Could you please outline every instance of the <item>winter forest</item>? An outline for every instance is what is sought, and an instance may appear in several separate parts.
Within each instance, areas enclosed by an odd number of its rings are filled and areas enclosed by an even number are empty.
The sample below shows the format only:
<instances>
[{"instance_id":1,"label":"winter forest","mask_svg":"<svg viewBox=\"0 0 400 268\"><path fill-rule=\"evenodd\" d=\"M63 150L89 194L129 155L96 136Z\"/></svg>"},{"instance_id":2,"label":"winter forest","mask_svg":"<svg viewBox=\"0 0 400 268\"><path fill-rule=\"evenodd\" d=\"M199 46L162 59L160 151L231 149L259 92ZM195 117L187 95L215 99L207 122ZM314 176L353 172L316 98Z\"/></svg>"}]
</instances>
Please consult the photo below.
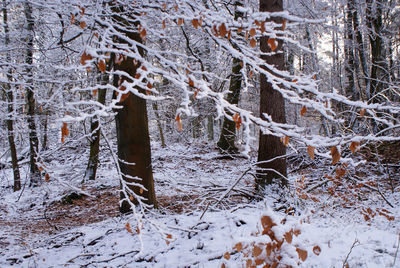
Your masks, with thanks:
<instances>
[{"instance_id":1,"label":"winter forest","mask_svg":"<svg viewBox=\"0 0 400 268\"><path fill-rule=\"evenodd\" d=\"M395 0L15 0L0 0L0 267L343 267L400 267L400 2Z\"/></svg>"}]
</instances>

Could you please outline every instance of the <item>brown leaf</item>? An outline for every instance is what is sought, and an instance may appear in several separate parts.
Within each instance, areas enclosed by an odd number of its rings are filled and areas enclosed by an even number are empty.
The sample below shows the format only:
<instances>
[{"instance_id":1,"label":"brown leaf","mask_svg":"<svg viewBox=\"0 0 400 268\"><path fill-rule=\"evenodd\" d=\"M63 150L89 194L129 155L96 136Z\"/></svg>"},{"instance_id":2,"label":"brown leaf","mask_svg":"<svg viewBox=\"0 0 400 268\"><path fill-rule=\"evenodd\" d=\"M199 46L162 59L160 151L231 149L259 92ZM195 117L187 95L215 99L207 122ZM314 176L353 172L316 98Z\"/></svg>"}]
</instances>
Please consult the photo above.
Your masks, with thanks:
<instances>
[{"instance_id":1,"label":"brown leaf","mask_svg":"<svg viewBox=\"0 0 400 268\"><path fill-rule=\"evenodd\" d=\"M50 178L49 174L47 172L45 175L45 182L49 182Z\"/></svg>"},{"instance_id":2,"label":"brown leaf","mask_svg":"<svg viewBox=\"0 0 400 268\"><path fill-rule=\"evenodd\" d=\"M140 30L140 38L144 40L147 34L147 33L146 29L143 28L141 32Z\"/></svg>"},{"instance_id":3,"label":"brown leaf","mask_svg":"<svg viewBox=\"0 0 400 268\"><path fill-rule=\"evenodd\" d=\"M307 110L306 106L303 106L300 112L300 115L303 116L306 114Z\"/></svg>"},{"instance_id":4,"label":"brown leaf","mask_svg":"<svg viewBox=\"0 0 400 268\"><path fill-rule=\"evenodd\" d=\"M353 154L357 151L358 151L360 144L359 142L352 142L350 145L349 149L350 149Z\"/></svg>"},{"instance_id":5,"label":"brown leaf","mask_svg":"<svg viewBox=\"0 0 400 268\"><path fill-rule=\"evenodd\" d=\"M333 165L334 165L339 162L340 158L341 157L339 152L337 148L338 147L332 146L334 147L331 147L332 164Z\"/></svg>"},{"instance_id":6,"label":"brown leaf","mask_svg":"<svg viewBox=\"0 0 400 268\"><path fill-rule=\"evenodd\" d=\"M162 7L163 7L164 10L168 9L167 8L167 4L165 2Z\"/></svg>"},{"instance_id":7,"label":"brown leaf","mask_svg":"<svg viewBox=\"0 0 400 268\"><path fill-rule=\"evenodd\" d=\"M277 42L275 39L271 38L269 38L267 42L272 51L275 51L277 48L278 43Z\"/></svg>"},{"instance_id":8,"label":"brown leaf","mask_svg":"<svg viewBox=\"0 0 400 268\"><path fill-rule=\"evenodd\" d=\"M346 170L343 166L339 166L336 170L336 177L341 178L339 177L343 177L346 173Z\"/></svg>"},{"instance_id":9,"label":"brown leaf","mask_svg":"<svg viewBox=\"0 0 400 268\"><path fill-rule=\"evenodd\" d=\"M130 233L132 234L133 232L129 223L128 221L125 226L126 230Z\"/></svg>"},{"instance_id":10,"label":"brown leaf","mask_svg":"<svg viewBox=\"0 0 400 268\"><path fill-rule=\"evenodd\" d=\"M310 146L307 147L307 152L311 159L314 160L315 156L314 154L315 148L316 147Z\"/></svg>"},{"instance_id":11,"label":"brown leaf","mask_svg":"<svg viewBox=\"0 0 400 268\"><path fill-rule=\"evenodd\" d=\"M226 36L226 35L228 32L225 24L223 22L219 27L219 35L222 37Z\"/></svg>"},{"instance_id":12,"label":"brown leaf","mask_svg":"<svg viewBox=\"0 0 400 268\"><path fill-rule=\"evenodd\" d=\"M251 37L254 37L256 35L256 31L253 27L252 29L250 29L249 33Z\"/></svg>"},{"instance_id":13,"label":"brown leaf","mask_svg":"<svg viewBox=\"0 0 400 268\"><path fill-rule=\"evenodd\" d=\"M284 31L286 27L287 19L284 19L282 23L282 31Z\"/></svg>"},{"instance_id":14,"label":"brown leaf","mask_svg":"<svg viewBox=\"0 0 400 268\"><path fill-rule=\"evenodd\" d=\"M363 117L364 117L366 110L367 109L362 109L360 112L360 116Z\"/></svg>"},{"instance_id":15,"label":"brown leaf","mask_svg":"<svg viewBox=\"0 0 400 268\"><path fill-rule=\"evenodd\" d=\"M82 29L86 28L86 24L87 25L85 21L81 21L79 27L80 25L81 30Z\"/></svg>"},{"instance_id":16,"label":"brown leaf","mask_svg":"<svg viewBox=\"0 0 400 268\"><path fill-rule=\"evenodd\" d=\"M300 259L304 262L307 258L307 251L299 248L296 248L296 250Z\"/></svg>"},{"instance_id":17,"label":"brown leaf","mask_svg":"<svg viewBox=\"0 0 400 268\"><path fill-rule=\"evenodd\" d=\"M86 63L87 61L92 59L92 56L91 55L86 53L85 51L81 56L81 57L80 61L81 65L86 65Z\"/></svg>"},{"instance_id":18,"label":"brown leaf","mask_svg":"<svg viewBox=\"0 0 400 268\"><path fill-rule=\"evenodd\" d=\"M318 256L321 252L321 248L317 245L313 247L313 253Z\"/></svg>"},{"instance_id":19,"label":"brown leaf","mask_svg":"<svg viewBox=\"0 0 400 268\"><path fill-rule=\"evenodd\" d=\"M93 97L96 97L98 91L99 90L95 89L91 91L93 92L92 93Z\"/></svg>"},{"instance_id":20,"label":"brown leaf","mask_svg":"<svg viewBox=\"0 0 400 268\"><path fill-rule=\"evenodd\" d=\"M259 256L262 252L262 249L256 245L255 244L252 250L252 256L255 257Z\"/></svg>"},{"instance_id":21,"label":"brown leaf","mask_svg":"<svg viewBox=\"0 0 400 268\"><path fill-rule=\"evenodd\" d=\"M68 126L66 122L64 122L61 129L61 143L64 143L65 139L65 137L69 135L69 131Z\"/></svg>"},{"instance_id":22,"label":"brown leaf","mask_svg":"<svg viewBox=\"0 0 400 268\"><path fill-rule=\"evenodd\" d=\"M188 83L190 87L194 87L195 85L193 80L189 77L189 82Z\"/></svg>"},{"instance_id":23,"label":"brown leaf","mask_svg":"<svg viewBox=\"0 0 400 268\"><path fill-rule=\"evenodd\" d=\"M177 25L180 26L184 23L184 19L180 18L178 18L178 22Z\"/></svg>"},{"instance_id":24,"label":"brown leaf","mask_svg":"<svg viewBox=\"0 0 400 268\"><path fill-rule=\"evenodd\" d=\"M223 255L226 260L229 260L230 258L230 253L229 252L225 252L227 253L223 253L225 254Z\"/></svg>"},{"instance_id":25,"label":"brown leaf","mask_svg":"<svg viewBox=\"0 0 400 268\"><path fill-rule=\"evenodd\" d=\"M152 89L153 87L153 86L149 81L147 84L147 88Z\"/></svg>"},{"instance_id":26,"label":"brown leaf","mask_svg":"<svg viewBox=\"0 0 400 268\"><path fill-rule=\"evenodd\" d=\"M250 45L253 49L254 47L255 49L257 42L253 37L250 41Z\"/></svg>"},{"instance_id":27,"label":"brown leaf","mask_svg":"<svg viewBox=\"0 0 400 268\"><path fill-rule=\"evenodd\" d=\"M236 251L240 252L243 248L242 243L237 243L234 247L235 250L236 248Z\"/></svg>"},{"instance_id":28,"label":"brown leaf","mask_svg":"<svg viewBox=\"0 0 400 268\"><path fill-rule=\"evenodd\" d=\"M106 65L104 60L100 60L98 64L98 67L100 71L104 73L106 70Z\"/></svg>"},{"instance_id":29,"label":"brown leaf","mask_svg":"<svg viewBox=\"0 0 400 268\"><path fill-rule=\"evenodd\" d=\"M262 216L261 220L262 226L264 230L266 229L270 229L272 227L276 225L272 220L270 216L264 215L266 216Z\"/></svg>"},{"instance_id":30,"label":"brown leaf","mask_svg":"<svg viewBox=\"0 0 400 268\"><path fill-rule=\"evenodd\" d=\"M166 22L164 19L162 22L162 29L165 29L166 27Z\"/></svg>"},{"instance_id":31,"label":"brown leaf","mask_svg":"<svg viewBox=\"0 0 400 268\"><path fill-rule=\"evenodd\" d=\"M261 33L264 33L266 30L265 26L265 22L262 22L260 28Z\"/></svg>"},{"instance_id":32,"label":"brown leaf","mask_svg":"<svg viewBox=\"0 0 400 268\"><path fill-rule=\"evenodd\" d=\"M291 244L292 240L292 231L288 231L290 232L286 232L284 235L285 240L290 244Z\"/></svg>"},{"instance_id":33,"label":"brown leaf","mask_svg":"<svg viewBox=\"0 0 400 268\"><path fill-rule=\"evenodd\" d=\"M193 27L196 29L198 29L199 26L201 26L198 19L193 19L192 22Z\"/></svg>"}]
</instances>

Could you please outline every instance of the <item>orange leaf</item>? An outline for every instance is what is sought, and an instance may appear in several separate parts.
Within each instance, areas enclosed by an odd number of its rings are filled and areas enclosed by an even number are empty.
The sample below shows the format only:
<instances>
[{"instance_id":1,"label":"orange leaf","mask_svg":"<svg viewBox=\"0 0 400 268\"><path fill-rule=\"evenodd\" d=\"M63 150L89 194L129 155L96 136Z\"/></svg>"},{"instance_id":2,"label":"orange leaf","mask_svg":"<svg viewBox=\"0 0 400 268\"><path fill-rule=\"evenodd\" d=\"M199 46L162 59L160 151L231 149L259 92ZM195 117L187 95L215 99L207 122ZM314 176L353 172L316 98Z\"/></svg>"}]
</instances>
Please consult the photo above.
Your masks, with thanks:
<instances>
[{"instance_id":1,"label":"orange leaf","mask_svg":"<svg viewBox=\"0 0 400 268\"><path fill-rule=\"evenodd\" d=\"M299 248L296 248L296 250L300 259L303 261L305 261L307 258L307 251Z\"/></svg>"},{"instance_id":2,"label":"orange leaf","mask_svg":"<svg viewBox=\"0 0 400 268\"><path fill-rule=\"evenodd\" d=\"M334 147L331 147L332 164L333 165L334 165L339 162L340 158L341 157L339 152L337 148L338 147L332 146Z\"/></svg>"},{"instance_id":3,"label":"orange leaf","mask_svg":"<svg viewBox=\"0 0 400 268\"><path fill-rule=\"evenodd\" d=\"M164 10L167 9L167 6L165 2L163 5L163 8Z\"/></svg>"},{"instance_id":4,"label":"orange leaf","mask_svg":"<svg viewBox=\"0 0 400 268\"><path fill-rule=\"evenodd\" d=\"M367 109L362 109L360 112L360 116L363 117L364 117L366 110Z\"/></svg>"},{"instance_id":5,"label":"orange leaf","mask_svg":"<svg viewBox=\"0 0 400 268\"><path fill-rule=\"evenodd\" d=\"M250 45L253 49L255 47L257 43L255 39L253 37L250 41Z\"/></svg>"},{"instance_id":6,"label":"orange leaf","mask_svg":"<svg viewBox=\"0 0 400 268\"><path fill-rule=\"evenodd\" d=\"M303 106L300 112L300 115L303 116L306 114L307 110L306 106Z\"/></svg>"},{"instance_id":7,"label":"orange leaf","mask_svg":"<svg viewBox=\"0 0 400 268\"><path fill-rule=\"evenodd\" d=\"M125 226L126 230L130 233L134 233L133 232L129 223L128 221Z\"/></svg>"},{"instance_id":8,"label":"orange leaf","mask_svg":"<svg viewBox=\"0 0 400 268\"><path fill-rule=\"evenodd\" d=\"M311 159L314 160L315 156L314 154L315 148L316 147L310 146L307 147L307 152Z\"/></svg>"},{"instance_id":9,"label":"orange leaf","mask_svg":"<svg viewBox=\"0 0 400 268\"><path fill-rule=\"evenodd\" d=\"M236 251L240 252L243 248L242 243L237 243L234 247L235 250L236 248Z\"/></svg>"},{"instance_id":10,"label":"orange leaf","mask_svg":"<svg viewBox=\"0 0 400 268\"><path fill-rule=\"evenodd\" d=\"M240 128L242 123L242 122L240 115L236 121L236 128L238 132Z\"/></svg>"},{"instance_id":11,"label":"orange leaf","mask_svg":"<svg viewBox=\"0 0 400 268\"><path fill-rule=\"evenodd\" d=\"M359 149L360 143L358 142L353 142L349 145L351 146L349 148L353 154Z\"/></svg>"},{"instance_id":12,"label":"orange leaf","mask_svg":"<svg viewBox=\"0 0 400 268\"><path fill-rule=\"evenodd\" d=\"M283 140L283 143L286 148L289 142L290 138L289 136L285 136Z\"/></svg>"},{"instance_id":13,"label":"orange leaf","mask_svg":"<svg viewBox=\"0 0 400 268\"><path fill-rule=\"evenodd\" d=\"M104 73L106 70L106 65L104 61L105 60L100 60L98 64L98 67L100 71Z\"/></svg>"},{"instance_id":14,"label":"orange leaf","mask_svg":"<svg viewBox=\"0 0 400 268\"><path fill-rule=\"evenodd\" d=\"M93 97L96 97L98 91L99 90L95 89L91 91L93 92L92 93Z\"/></svg>"},{"instance_id":15,"label":"orange leaf","mask_svg":"<svg viewBox=\"0 0 400 268\"><path fill-rule=\"evenodd\" d=\"M80 28L82 29L86 28L86 22L85 21L81 21L80 24Z\"/></svg>"},{"instance_id":16,"label":"orange leaf","mask_svg":"<svg viewBox=\"0 0 400 268\"><path fill-rule=\"evenodd\" d=\"M178 127L178 131L182 131L183 127L182 129L182 124L179 113L178 115L177 115L175 120L177 121Z\"/></svg>"},{"instance_id":17,"label":"orange leaf","mask_svg":"<svg viewBox=\"0 0 400 268\"><path fill-rule=\"evenodd\" d=\"M162 22L162 28L165 29L166 27L166 23L164 19Z\"/></svg>"},{"instance_id":18,"label":"orange leaf","mask_svg":"<svg viewBox=\"0 0 400 268\"><path fill-rule=\"evenodd\" d=\"M183 24L184 22L185 21L181 18L178 18L178 22L177 25L179 26Z\"/></svg>"},{"instance_id":19,"label":"orange leaf","mask_svg":"<svg viewBox=\"0 0 400 268\"><path fill-rule=\"evenodd\" d=\"M138 227L137 225L136 232L139 236L140 233L140 229L139 226Z\"/></svg>"},{"instance_id":20,"label":"orange leaf","mask_svg":"<svg viewBox=\"0 0 400 268\"><path fill-rule=\"evenodd\" d=\"M256 31L253 27L252 29L250 29L249 33L251 37L254 37L256 35Z\"/></svg>"},{"instance_id":21,"label":"orange leaf","mask_svg":"<svg viewBox=\"0 0 400 268\"><path fill-rule=\"evenodd\" d=\"M249 78L252 79L253 75L253 71L251 69L249 72Z\"/></svg>"},{"instance_id":22,"label":"orange leaf","mask_svg":"<svg viewBox=\"0 0 400 268\"><path fill-rule=\"evenodd\" d=\"M194 86L194 82L189 76L189 82L188 83L190 87L194 87L195 85Z\"/></svg>"},{"instance_id":23,"label":"orange leaf","mask_svg":"<svg viewBox=\"0 0 400 268\"><path fill-rule=\"evenodd\" d=\"M71 13L71 21L70 19L71 24L74 24L75 22L75 15Z\"/></svg>"},{"instance_id":24,"label":"orange leaf","mask_svg":"<svg viewBox=\"0 0 400 268\"><path fill-rule=\"evenodd\" d=\"M229 260L230 258L230 253L229 252L225 252L227 253L223 253L225 254L223 255L226 260Z\"/></svg>"},{"instance_id":25,"label":"orange leaf","mask_svg":"<svg viewBox=\"0 0 400 268\"><path fill-rule=\"evenodd\" d=\"M65 137L69 135L69 131L68 126L66 122L64 122L61 129L61 143L64 143L65 139Z\"/></svg>"},{"instance_id":26,"label":"orange leaf","mask_svg":"<svg viewBox=\"0 0 400 268\"><path fill-rule=\"evenodd\" d=\"M45 182L49 182L50 178L49 174L47 172L45 175Z\"/></svg>"},{"instance_id":27,"label":"orange leaf","mask_svg":"<svg viewBox=\"0 0 400 268\"><path fill-rule=\"evenodd\" d=\"M269 38L267 42L272 51L275 51L277 47L277 45L278 45L276 40L272 38Z\"/></svg>"},{"instance_id":28,"label":"orange leaf","mask_svg":"<svg viewBox=\"0 0 400 268\"><path fill-rule=\"evenodd\" d=\"M147 86L150 90L151 89L153 88L153 85L149 82L148 81Z\"/></svg>"},{"instance_id":29,"label":"orange leaf","mask_svg":"<svg viewBox=\"0 0 400 268\"><path fill-rule=\"evenodd\" d=\"M285 18L282 23L282 30L284 31L286 27L287 20Z\"/></svg>"},{"instance_id":30,"label":"orange leaf","mask_svg":"<svg viewBox=\"0 0 400 268\"><path fill-rule=\"evenodd\" d=\"M139 79L141 76L141 74L140 73L136 73L135 78L135 79Z\"/></svg>"},{"instance_id":31,"label":"orange leaf","mask_svg":"<svg viewBox=\"0 0 400 268\"><path fill-rule=\"evenodd\" d=\"M140 35L141 39L145 39L145 38L147 34L147 33L146 29L142 28L144 29L140 32Z\"/></svg>"},{"instance_id":32,"label":"orange leaf","mask_svg":"<svg viewBox=\"0 0 400 268\"><path fill-rule=\"evenodd\" d=\"M178 10L178 6L176 5L175 4L174 8L177 13Z\"/></svg>"},{"instance_id":33,"label":"orange leaf","mask_svg":"<svg viewBox=\"0 0 400 268\"><path fill-rule=\"evenodd\" d=\"M318 256L321 252L321 248L317 245L313 247L313 253Z\"/></svg>"}]
</instances>

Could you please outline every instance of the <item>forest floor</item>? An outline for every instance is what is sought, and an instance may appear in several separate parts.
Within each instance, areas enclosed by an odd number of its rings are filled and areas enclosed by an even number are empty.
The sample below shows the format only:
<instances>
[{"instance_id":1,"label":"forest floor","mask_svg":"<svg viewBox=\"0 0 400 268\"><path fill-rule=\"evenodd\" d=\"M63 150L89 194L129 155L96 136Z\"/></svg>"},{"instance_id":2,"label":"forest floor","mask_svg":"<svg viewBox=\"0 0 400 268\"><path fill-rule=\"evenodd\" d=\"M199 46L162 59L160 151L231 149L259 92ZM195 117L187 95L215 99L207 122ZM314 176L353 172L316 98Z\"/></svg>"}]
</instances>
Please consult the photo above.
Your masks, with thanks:
<instances>
[{"instance_id":1,"label":"forest floor","mask_svg":"<svg viewBox=\"0 0 400 268\"><path fill-rule=\"evenodd\" d=\"M303 267L400 267L400 189L399 144L364 148L353 157L366 161L355 167L345 165L333 166L325 160L318 158L312 160L302 150L290 156L289 187L283 191L268 189L261 201L255 201L254 180L253 174L256 155L252 154L250 159L240 158L233 160L221 159L215 149L206 143L195 143L187 146L174 144L162 149L158 144L153 145L153 165L156 191L159 207L140 219L141 231L136 233L137 219L132 215L119 215L118 209L119 193L119 184L112 159L105 153L101 155L101 163L96 181L82 182L87 153L79 147L63 147L54 158L45 162L51 179L34 188L24 186L24 190L13 193L11 169L0 170L0 245L0 267L214 267L240 267L265 261ZM21 169L25 179L27 166ZM144 243L141 251L140 238Z\"/></svg>"}]
</instances>

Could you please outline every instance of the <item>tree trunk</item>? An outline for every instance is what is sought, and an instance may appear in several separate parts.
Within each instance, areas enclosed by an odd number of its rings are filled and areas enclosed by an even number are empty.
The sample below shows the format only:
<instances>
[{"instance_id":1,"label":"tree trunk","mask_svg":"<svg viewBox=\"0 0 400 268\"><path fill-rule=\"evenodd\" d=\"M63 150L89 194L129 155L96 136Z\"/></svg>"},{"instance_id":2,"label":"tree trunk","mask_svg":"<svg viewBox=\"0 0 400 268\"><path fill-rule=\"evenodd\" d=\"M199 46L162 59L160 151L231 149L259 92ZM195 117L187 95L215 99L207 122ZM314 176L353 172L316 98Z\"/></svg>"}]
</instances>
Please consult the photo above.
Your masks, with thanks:
<instances>
[{"instance_id":1,"label":"tree trunk","mask_svg":"<svg viewBox=\"0 0 400 268\"><path fill-rule=\"evenodd\" d=\"M137 195L145 198L144 202L148 204L156 206L156 202L152 170L150 140L148 126L148 122L146 100L129 92L128 95L119 105L123 107L117 110L116 119L116 124L119 164L123 181L127 183L128 188ZM137 25L130 25L124 18L118 15L124 13L122 6L115 9L114 19L129 29L129 30L121 30L122 34L131 40L142 43L142 40L137 29ZM123 57L121 64L115 64L115 70L128 73L131 77L135 77L137 71L141 64L131 57ZM130 194L121 192L120 213L129 213L132 209L124 194L128 194L131 201L137 204L138 200L134 199ZM113 85L117 87L125 82L132 82L129 78L123 75L119 76L115 75ZM123 39L116 37L117 42L121 44L126 43ZM139 53L143 56L144 52L142 48L137 46ZM136 88L139 92L146 94L144 89ZM144 190L139 186L143 186L146 190ZM132 28L136 28L135 32Z\"/></svg>"},{"instance_id":2,"label":"tree trunk","mask_svg":"<svg viewBox=\"0 0 400 268\"><path fill-rule=\"evenodd\" d=\"M238 149L235 144L236 134L236 123L230 119L224 117L222 129L219 140L217 143L218 148L222 154L234 155L238 153ZM242 75L241 73L242 69L241 60L237 58L233 58L232 63L232 69L229 88L229 92L227 97L227 101L231 104L238 105L240 95L242 79ZM242 13L237 10L235 12L235 19L236 21L239 17L243 17L243 13ZM242 5L241 1L237 1L233 4L237 7ZM229 112L227 113L231 116L234 116Z\"/></svg>"},{"instance_id":3,"label":"tree trunk","mask_svg":"<svg viewBox=\"0 0 400 268\"><path fill-rule=\"evenodd\" d=\"M90 147L90 151L89 158L87 166L85 173L84 180L95 180L98 166L99 162L100 140L101 129L99 122L100 118L96 115L91 121L91 128ZM106 89L98 89L98 102L104 105L106 98ZM102 74L101 85L105 85L105 84L109 83L108 74Z\"/></svg>"},{"instance_id":4,"label":"tree trunk","mask_svg":"<svg viewBox=\"0 0 400 268\"><path fill-rule=\"evenodd\" d=\"M7 130L8 138L10 149L12 165L14 179L13 190L17 191L21 189L21 182L17 154L14 138L13 116L13 112L14 98L12 89L9 84L5 84L5 88L7 100L8 119L7 120ZM10 42L9 35L8 19L8 15L6 3L6 0L3 0L3 22L5 37L5 44L7 47ZM10 83L12 79L10 68L7 71L7 79ZM11 64L11 57L7 51L6 58L8 64Z\"/></svg>"},{"instance_id":5,"label":"tree trunk","mask_svg":"<svg viewBox=\"0 0 400 268\"><path fill-rule=\"evenodd\" d=\"M33 88L33 51L34 47L33 43L34 35L33 37L34 20L32 14L32 8L29 2L25 0L24 5L24 9L25 15L27 22L27 43L25 59L27 77L26 84L27 104L28 108L27 115L27 119L29 131L30 159L30 185L34 186L38 184L40 179L40 176L37 164L38 142L35 120L35 100Z\"/></svg>"},{"instance_id":6,"label":"tree trunk","mask_svg":"<svg viewBox=\"0 0 400 268\"><path fill-rule=\"evenodd\" d=\"M371 102L378 102L376 96L381 90L382 85L381 76L382 70L384 67L383 51L384 49L383 45L382 30L382 10L383 0L367 0L367 11L366 9L367 24L369 32L369 37L371 49L371 59L370 82L370 97L372 98Z\"/></svg>"},{"instance_id":7,"label":"tree trunk","mask_svg":"<svg viewBox=\"0 0 400 268\"><path fill-rule=\"evenodd\" d=\"M354 41L353 28L353 17L352 13L354 9L351 0L347 2L347 7L345 17L345 37L344 41L345 63L345 72L347 80L347 85L346 83L345 90L346 96L350 97L351 100L358 100L358 96L355 85L356 70L357 70L355 62L354 51L354 46L353 39Z\"/></svg>"},{"instance_id":8,"label":"tree trunk","mask_svg":"<svg viewBox=\"0 0 400 268\"><path fill-rule=\"evenodd\" d=\"M152 105L155 116L156 117L157 125L159 132L161 143L161 147L163 148L167 147L166 146L165 140L164 133L162 126L161 119L159 112L158 106L156 102L153 102Z\"/></svg>"},{"instance_id":9,"label":"tree trunk","mask_svg":"<svg viewBox=\"0 0 400 268\"><path fill-rule=\"evenodd\" d=\"M275 160L265 163L258 164L259 169L257 172L257 189L263 189L267 185L273 183L277 178L281 185L286 185L287 168L285 155L286 153L286 148L280 140L280 138L272 135L265 135L260 131L258 158L258 162L268 161L276 157L282 157ZM260 117L265 120L264 113L270 115L273 121L279 123L286 123L285 108L285 104L283 96L278 92L274 90L272 86L268 81L265 75L261 75L260 80ZM262 58L269 64L274 65L277 69L282 70L284 67L284 54L278 51L282 51L282 41L279 40L277 50L278 52L270 56L262 55ZM260 0L260 12L276 12L283 11L283 7L282 0L271 1L267 0ZM267 43L268 37L263 36L260 41L261 52L272 52ZM278 24L282 24L283 20L275 17L271 20Z\"/></svg>"}]
</instances>

